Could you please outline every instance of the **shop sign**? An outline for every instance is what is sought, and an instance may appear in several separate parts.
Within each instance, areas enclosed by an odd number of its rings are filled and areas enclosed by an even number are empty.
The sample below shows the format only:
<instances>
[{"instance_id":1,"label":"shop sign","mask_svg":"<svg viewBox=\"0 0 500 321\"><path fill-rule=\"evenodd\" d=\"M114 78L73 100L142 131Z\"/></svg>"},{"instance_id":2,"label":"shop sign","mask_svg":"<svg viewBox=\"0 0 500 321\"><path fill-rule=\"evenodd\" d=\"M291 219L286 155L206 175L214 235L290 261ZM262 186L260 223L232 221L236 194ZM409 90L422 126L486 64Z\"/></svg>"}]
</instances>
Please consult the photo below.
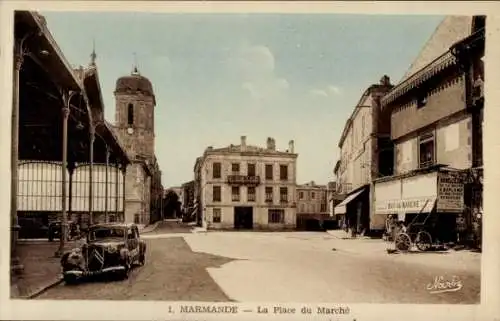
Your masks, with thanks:
<instances>
[{"instance_id":1,"label":"shop sign","mask_svg":"<svg viewBox=\"0 0 500 321\"><path fill-rule=\"evenodd\" d=\"M417 213L421 212L424 207L428 205L429 202L433 202L431 198L413 198L411 199L398 200L378 201L376 203L375 210L375 214L387 214L410 213Z\"/></svg>"},{"instance_id":2,"label":"shop sign","mask_svg":"<svg viewBox=\"0 0 500 321\"><path fill-rule=\"evenodd\" d=\"M453 173L440 173L438 183L438 195L437 210L441 212L462 212L464 209L464 184L463 177L457 174Z\"/></svg>"}]
</instances>

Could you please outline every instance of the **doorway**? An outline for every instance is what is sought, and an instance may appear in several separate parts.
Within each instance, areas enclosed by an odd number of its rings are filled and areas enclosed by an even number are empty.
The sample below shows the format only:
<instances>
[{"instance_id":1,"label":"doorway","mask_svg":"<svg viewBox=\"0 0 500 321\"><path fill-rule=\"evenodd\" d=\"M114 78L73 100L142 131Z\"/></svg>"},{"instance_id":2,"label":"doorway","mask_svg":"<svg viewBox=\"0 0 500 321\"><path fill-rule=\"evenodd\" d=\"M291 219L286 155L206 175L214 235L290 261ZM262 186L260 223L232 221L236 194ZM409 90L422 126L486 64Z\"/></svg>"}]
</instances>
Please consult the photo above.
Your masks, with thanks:
<instances>
[{"instance_id":1,"label":"doorway","mask_svg":"<svg viewBox=\"0 0 500 321\"><path fill-rule=\"evenodd\" d=\"M253 227L253 207L234 207L234 228L237 229L252 229Z\"/></svg>"}]
</instances>

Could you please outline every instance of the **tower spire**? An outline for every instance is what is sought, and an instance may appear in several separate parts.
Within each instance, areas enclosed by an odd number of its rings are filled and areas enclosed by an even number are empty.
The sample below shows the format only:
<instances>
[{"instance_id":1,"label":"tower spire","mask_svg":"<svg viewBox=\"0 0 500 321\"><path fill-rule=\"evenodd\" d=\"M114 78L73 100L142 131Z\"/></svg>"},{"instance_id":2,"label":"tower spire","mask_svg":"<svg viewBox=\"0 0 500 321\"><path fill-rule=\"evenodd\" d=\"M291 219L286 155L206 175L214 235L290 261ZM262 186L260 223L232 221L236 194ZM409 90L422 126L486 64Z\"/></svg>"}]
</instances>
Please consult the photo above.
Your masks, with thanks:
<instances>
[{"instance_id":1,"label":"tower spire","mask_svg":"<svg viewBox=\"0 0 500 321\"><path fill-rule=\"evenodd\" d=\"M96 63L95 63L97 55L96 56L95 47L95 37L93 40L93 48L90 58L91 56L91 60L90 64L91 66L95 66Z\"/></svg>"},{"instance_id":2,"label":"tower spire","mask_svg":"<svg viewBox=\"0 0 500 321\"><path fill-rule=\"evenodd\" d=\"M134 57L134 63L132 73L132 75L139 75L139 73L137 65L137 55L134 51L133 55Z\"/></svg>"}]
</instances>

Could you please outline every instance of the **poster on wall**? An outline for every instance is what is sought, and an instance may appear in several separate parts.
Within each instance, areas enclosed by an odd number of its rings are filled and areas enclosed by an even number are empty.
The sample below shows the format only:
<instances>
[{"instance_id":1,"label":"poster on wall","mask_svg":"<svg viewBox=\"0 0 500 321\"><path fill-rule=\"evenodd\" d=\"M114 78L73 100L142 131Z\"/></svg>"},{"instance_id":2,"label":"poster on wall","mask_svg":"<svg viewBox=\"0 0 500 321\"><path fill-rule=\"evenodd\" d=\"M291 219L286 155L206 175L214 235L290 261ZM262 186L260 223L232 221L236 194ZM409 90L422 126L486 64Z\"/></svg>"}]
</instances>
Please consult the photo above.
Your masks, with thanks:
<instances>
[{"instance_id":1,"label":"poster on wall","mask_svg":"<svg viewBox=\"0 0 500 321\"><path fill-rule=\"evenodd\" d=\"M464 210L464 190L463 177L460 173L450 172L440 172L438 178L438 193L437 210L441 212L454 212L452 213L461 212Z\"/></svg>"}]
</instances>

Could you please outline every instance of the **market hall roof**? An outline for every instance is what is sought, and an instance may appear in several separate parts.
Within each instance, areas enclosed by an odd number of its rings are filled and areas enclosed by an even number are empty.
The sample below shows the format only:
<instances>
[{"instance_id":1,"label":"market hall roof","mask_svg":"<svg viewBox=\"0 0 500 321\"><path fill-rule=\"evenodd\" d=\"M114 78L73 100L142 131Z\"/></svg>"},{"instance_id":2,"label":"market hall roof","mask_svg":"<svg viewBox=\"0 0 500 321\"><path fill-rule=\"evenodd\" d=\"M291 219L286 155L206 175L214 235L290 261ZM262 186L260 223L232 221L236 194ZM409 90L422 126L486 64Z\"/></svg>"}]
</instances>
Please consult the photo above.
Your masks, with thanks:
<instances>
[{"instance_id":1,"label":"market hall roof","mask_svg":"<svg viewBox=\"0 0 500 321\"><path fill-rule=\"evenodd\" d=\"M430 38L421 50L419 54L401 80L381 101L383 106L388 105L396 99L416 87L443 70L455 64L455 57L451 54L450 49L455 43L471 35L474 16L448 16L440 23Z\"/></svg>"},{"instance_id":2,"label":"market hall roof","mask_svg":"<svg viewBox=\"0 0 500 321\"><path fill-rule=\"evenodd\" d=\"M26 35L33 35L28 37L29 52L23 64L20 85L24 94L20 98L20 133L21 157L44 157L53 160L58 160L61 154L60 145L57 138L61 135L59 125L52 125L61 123L61 113L59 109L62 102L59 92L61 88L77 91L81 94L72 99L68 136L72 138L68 141L69 149L68 161L88 162L89 138L88 134L90 124L103 123L95 129L100 139L96 139L94 149L94 162L105 162L105 155L103 149L107 143L115 153L111 155L111 159L118 158L125 162L129 161L119 141L103 118L103 105L101 91L95 64L87 68L73 69L68 62L48 29L45 18L37 12L29 11L15 11L15 38L16 42ZM89 101L89 106L82 101Z\"/></svg>"},{"instance_id":3,"label":"market hall roof","mask_svg":"<svg viewBox=\"0 0 500 321\"><path fill-rule=\"evenodd\" d=\"M44 16L34 11L15 11L15 38L19 39L28 34L37 35L38 37L30 39L30 52L29 56L39 64L44 64L46 69L50 70L52 78L56 84L69 90L82 91L83 85L74 73L72 68L59 47L49 30Z\"/></svg>"}]
</instances>

